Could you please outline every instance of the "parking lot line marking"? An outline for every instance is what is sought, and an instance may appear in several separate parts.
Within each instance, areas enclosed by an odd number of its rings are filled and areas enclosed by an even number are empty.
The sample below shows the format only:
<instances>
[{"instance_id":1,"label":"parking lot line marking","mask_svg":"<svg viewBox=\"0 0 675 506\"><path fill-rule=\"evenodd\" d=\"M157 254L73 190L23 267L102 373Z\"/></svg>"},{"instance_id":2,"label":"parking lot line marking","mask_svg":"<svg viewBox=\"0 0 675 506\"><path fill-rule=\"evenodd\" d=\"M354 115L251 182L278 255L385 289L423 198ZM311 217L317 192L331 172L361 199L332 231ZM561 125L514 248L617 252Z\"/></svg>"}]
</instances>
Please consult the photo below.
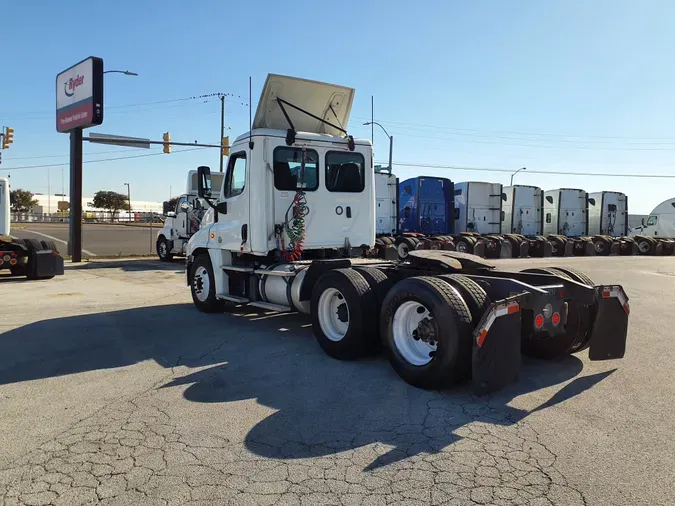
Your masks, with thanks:
<instances>
[{"instance_id":1,"label":"parking lot line marking","mask_svg":"<svg viewBox=\"0 0 675 506\"><path fill-rule=\"evenodd\" d=\"M65 244L66 246L68 245L67 241L39 232L29 229L23 229L24 232L26 232L42 236L52 240L55 241ZM82 249L82 252L88 255L93 256L98 256L92 252L88 251L89 250Z\"/></svg>"}]
</instances>

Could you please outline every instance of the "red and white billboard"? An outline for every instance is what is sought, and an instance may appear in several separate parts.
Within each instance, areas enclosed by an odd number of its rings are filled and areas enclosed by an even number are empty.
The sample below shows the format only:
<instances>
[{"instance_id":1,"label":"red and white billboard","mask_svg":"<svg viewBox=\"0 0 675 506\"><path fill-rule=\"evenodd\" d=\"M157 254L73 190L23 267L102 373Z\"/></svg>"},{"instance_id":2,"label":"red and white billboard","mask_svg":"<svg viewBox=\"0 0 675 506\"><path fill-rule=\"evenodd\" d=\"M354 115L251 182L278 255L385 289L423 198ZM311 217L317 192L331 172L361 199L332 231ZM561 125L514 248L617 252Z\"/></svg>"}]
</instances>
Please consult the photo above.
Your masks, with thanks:
<instances>
[{"instance_id":1,"label":"red and white billboard","mask_svg":"<svg viewBox=\"0 0 675 506\"><path fill-rule=\"evenodd\" d=\"M58 132L67 132L75 128L84 128L102 124L103 118L103 59L95 57L89 57L57 75L56 82L56 126Z\"/></svg>"}]
</instances>

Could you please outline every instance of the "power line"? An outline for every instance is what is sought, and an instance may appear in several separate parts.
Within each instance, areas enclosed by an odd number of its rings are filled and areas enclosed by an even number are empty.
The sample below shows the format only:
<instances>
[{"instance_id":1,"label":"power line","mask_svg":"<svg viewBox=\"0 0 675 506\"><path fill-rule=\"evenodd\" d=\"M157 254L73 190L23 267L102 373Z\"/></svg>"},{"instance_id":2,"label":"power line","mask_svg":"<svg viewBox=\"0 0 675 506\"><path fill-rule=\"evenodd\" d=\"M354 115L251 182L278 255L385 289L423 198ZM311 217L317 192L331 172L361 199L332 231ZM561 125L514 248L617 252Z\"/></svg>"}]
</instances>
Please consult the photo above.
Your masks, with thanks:
<instances>
[{"instance_id":1,"label":"power line","mask_svg":"<svg viewBox=\"0 0 675 506\"><path fill-rule=\"evenodd\" d=\"M658 140L675 141L675 137L651 137L629 136L585 135L578 135L568 134L523 132L503 130L484 130L463 128L439 125L421 124L389 120L377 120L381 123L391 125L396 125L435 129L450 130L462 132L487 133L496 134L507 134L524 136L557 137L563 137L585 139L583 138L628 140L632 139L651 140ZM370 121L370 118L352 117L354 119L361 121Z\"/></svg>"},{"instance_id":2,"label":"power line","mask_svg":"<svg viewBox=\"0 0 675 506\"><path fill-rule=\"evenodd\" d=\"M162 155L165 153L161 153L152 153L122 157L117 157L83 161L83 163L94 163L112 161L122 160L154 156ZM36 165L13 167L2 167L0 170L17 170L24 169L43 168L52 167L69 166L71 163L61 163L57 164L50 164ZM209 148L198 147L194 148L188 148L174 151L174 153L179 153L204 149L208 149Z\"/></svg>"},{"instance_id":3,"label":"power line","mask_svg":"<svg viewBox=\"0 0 675 506\"><path fill-rule=\"evenodd\" d=\"M592 176L615 177L646 178L658 178L675 179L675 175L647 174L632 174L610 173L586 172L572 172L554 171L532 170L528 168L526 172L528 174L560 175L571 176ZM409 162L393 162L393 166L444 169L467 171L513 173L515 169L497 168L469 167L437 164L428 164ZM388 161L376 161L375 163L387 165Z\"/></svg>"}]
</instances>

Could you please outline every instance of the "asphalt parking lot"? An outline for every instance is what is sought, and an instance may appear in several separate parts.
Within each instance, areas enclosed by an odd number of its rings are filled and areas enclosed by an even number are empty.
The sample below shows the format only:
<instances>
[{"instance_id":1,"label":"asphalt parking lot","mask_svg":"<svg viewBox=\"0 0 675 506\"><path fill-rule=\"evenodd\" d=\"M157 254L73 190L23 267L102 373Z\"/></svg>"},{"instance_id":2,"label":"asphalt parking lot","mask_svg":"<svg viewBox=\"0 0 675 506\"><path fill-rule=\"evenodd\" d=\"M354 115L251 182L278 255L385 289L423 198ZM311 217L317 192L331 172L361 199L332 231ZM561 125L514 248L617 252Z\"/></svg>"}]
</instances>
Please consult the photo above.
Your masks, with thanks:
<instances>
[{"instance_id":1,"label":"asphalt parking lot","mask_svg":"<svg viewBox=\"0 0 675 506\"><path fill-rule=\"evenodd\" d=\"M156 250L155 244L158 230L162 227L162 223L156 223L151 226L144 227L109 224L84 224L82 233L83 255L89 257L102 256L146 255L154 254ZM66 223L22 223L12 227L12 235L19 238L29 238L41 240L50 239L55 241L60 252L66 254L70 226Z\"/></svg>"},{"instance_id":2,"label":"asphalt parking lot","mask_svg":"<svg viewBox=\"0 0 675 506\"><path fill-rule=\"evenodd\" d=\"M628 347L624 360L591 363L583 353L555 363L526 360L519 382L492 396L476 399L465 385L441 393L416 390L398 378L383 357L351 363L337 362L324 355L313 339L308 318L240 309L231 314L205 315L193 309L181 260L167 265L157 261L95 262L67 266L66 275L48 281L26 282L0 277L0 449L0 504L60 504L405 505L662 505L675 504L675 343L671 326L675 275L675 257L594 258L502 260L495 263L518 269L533 265L568 265L582 269L598 283L623 283L631 300Z\"/></svg>"}]
</instances>

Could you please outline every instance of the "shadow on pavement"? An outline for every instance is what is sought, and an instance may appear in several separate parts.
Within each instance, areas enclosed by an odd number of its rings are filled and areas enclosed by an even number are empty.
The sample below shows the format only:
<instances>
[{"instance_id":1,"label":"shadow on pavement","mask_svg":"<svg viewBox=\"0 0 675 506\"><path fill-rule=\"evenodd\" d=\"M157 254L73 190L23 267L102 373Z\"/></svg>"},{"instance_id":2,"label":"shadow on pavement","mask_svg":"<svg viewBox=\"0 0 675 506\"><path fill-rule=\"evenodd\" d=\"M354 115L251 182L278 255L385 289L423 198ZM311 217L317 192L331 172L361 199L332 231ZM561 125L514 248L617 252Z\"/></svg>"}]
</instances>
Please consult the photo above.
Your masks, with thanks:
<instances>
[{"instance_id":1,"label":"shadow on pavement","mask_svg":"<svg viewBox=\"0 0 675 506\"><path fill-rule=\"evenodd\" d=\"M175 259L170 262L163 262L157 259L147 258L141 259L99 260L91 260L86 262L75 264L66 264L65 270L80 270L103 269L120 269L128 272L159 271L185 272L185 263L184 259Z\"/></svg>"},{"instance_id":2,"label":"shadow on pavement","mask_svg":"<svg viewBox=\"0 0 675 506\"><path fill-rule=\"evenodd\" d=\"M574 355L558 362L524 361L520 381L489 397L474 398L466 384L445 392L419 391L400 380L383 357L353 362L339 362L326 356L313 339L307 318L299 315L252 312L247 307L228 315L200 314L191 304L174 304L47 320L5 332L0 337L0 385L129 365L151 359L168 369L179 365L204 369L170 381L161 388L186 387L183 396L192 402L217 403L251 399L278 411L254 425L246 437L246 448L261 456L288 459L334 454L373 443L389 444L392 448L372 458L365 469L374 469L423 452L436 453L462 438L460 429L480 423L493 427L506 427L517 424L531 413L562 403L590 389L615 371L579 377L584 365ZM540 405L529 411L513 408L508 404L516 397L572 380Z\"/></svg>"}]
</instances>

